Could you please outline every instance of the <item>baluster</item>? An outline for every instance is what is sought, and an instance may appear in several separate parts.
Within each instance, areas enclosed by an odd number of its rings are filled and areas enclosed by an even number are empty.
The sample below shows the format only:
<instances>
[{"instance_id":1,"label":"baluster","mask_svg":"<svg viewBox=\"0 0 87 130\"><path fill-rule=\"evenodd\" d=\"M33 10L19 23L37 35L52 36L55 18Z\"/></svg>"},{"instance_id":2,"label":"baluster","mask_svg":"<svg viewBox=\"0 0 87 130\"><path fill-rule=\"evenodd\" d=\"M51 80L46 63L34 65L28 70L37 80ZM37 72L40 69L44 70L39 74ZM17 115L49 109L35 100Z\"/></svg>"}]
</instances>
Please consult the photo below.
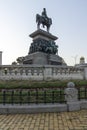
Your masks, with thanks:
<instances>
[{"instance_id":1,"label":"baluster","mask_svg":"<svg viewBox=\"0 0 87 130\"><path fill-rule=\"evenodd\" d=\"M24 69L22 75L25 76L26 76L26 71Z\"/></svg>"},{"instance_id":2,"label":"baluster","mask_svg":"<svg viewBox=\"0 0 87 130\"><path fill-rule=\"evenodd\" d=\"M29 69L28 72L28 76L31 76L31 69Z\"/></svg>"}]
</instances>

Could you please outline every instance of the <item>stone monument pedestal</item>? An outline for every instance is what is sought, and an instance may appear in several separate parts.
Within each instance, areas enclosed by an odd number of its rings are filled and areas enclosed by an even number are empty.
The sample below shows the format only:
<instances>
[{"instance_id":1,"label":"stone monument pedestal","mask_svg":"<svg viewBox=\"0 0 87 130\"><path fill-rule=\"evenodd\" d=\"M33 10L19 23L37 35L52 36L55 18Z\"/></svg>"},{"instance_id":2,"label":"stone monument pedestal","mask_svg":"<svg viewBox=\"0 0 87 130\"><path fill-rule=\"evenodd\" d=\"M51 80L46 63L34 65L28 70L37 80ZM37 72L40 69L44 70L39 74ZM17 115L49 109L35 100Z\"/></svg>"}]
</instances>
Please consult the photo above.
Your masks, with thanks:
<instances>
[{"instance_id":1,"label":"stone monument pedestal","mask_svg":"<svg viewBox=\"0 0 87 130\"><path fill-rule=\"evenodd\" d=\"M47 54L42 52L34 52L36 53L29 54L26 56L25 57L23 63L24 64L33 64L46 65L64 65L63 60L60 56L55 55L51 54Z\"/></svg>"},{"instance_id":2,"label":"stone monument pedestal","mask_svg":"<svg viewBox=\"0 0 87 130\"><path fill-rule=\"evenodd\" d=\"M58 47L55 42L55 40L59 39L58 38L50 33L40 29L37 30L31 34L30 33L30 37L34 40L31 41L34 41L30 44L32 45L30 46L28 55L24 57L23 62L23 64L32 64L47 65L66 65L63 59L64 58L61 58L58 54Z\"/></svg>"}]
</instances>

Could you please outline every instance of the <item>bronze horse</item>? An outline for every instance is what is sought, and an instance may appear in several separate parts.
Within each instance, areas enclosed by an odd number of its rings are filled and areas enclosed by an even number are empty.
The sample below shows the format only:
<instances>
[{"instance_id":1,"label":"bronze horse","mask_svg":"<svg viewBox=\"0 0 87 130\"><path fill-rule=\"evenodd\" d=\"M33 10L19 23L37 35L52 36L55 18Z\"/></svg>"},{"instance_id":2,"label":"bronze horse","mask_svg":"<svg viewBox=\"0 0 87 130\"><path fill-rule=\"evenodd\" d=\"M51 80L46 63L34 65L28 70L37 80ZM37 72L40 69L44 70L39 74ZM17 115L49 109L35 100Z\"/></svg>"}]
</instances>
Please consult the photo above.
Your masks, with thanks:
<instances>
[{"instance_id":1,"label":"bronze horse","mask_svg":"<svg viewBox=\"0 0 87 130\"><path fill-rule=\"evenodd\" d=\"M50 18L45 18L41 16L38 14L36 16L37 29L40 29L40 24L44 25L43 26L43 29L45 25L47 28L47 32L49 32L51 24L52 24L52 19Z\"/></svg>"}]
</instances>

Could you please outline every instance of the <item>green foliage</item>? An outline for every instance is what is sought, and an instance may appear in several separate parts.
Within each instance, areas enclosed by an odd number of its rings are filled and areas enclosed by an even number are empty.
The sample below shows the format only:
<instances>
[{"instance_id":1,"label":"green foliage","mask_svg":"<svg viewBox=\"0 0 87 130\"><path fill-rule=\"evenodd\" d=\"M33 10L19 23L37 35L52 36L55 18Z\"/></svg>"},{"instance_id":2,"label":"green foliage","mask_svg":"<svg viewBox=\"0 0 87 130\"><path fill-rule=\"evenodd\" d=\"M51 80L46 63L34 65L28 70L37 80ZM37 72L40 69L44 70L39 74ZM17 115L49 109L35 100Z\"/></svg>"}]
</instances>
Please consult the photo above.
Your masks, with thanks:
<instances>
[{"instance_id":1,"label":"green foliage","mask_svg":"<svg viewBox=\"0 0 87 130\"><path fill-rule=\"evenodd\" d=\"M68 82L70 81L75 83L76 87L82 86L86 86L87 84L87 80L66 80L60 81L62 80L54 81L35 81L21 80L12 80L8 81L0 81L0 88L2 89L3 87L3 89L7 88L8 89L23 88L48 88L53 87L51 88L56 87L66 87Z\"/></svg>"},{"instance_id":2,"label":"green foliage","mask_svg":"<svg viewBox=\"0 0 87 130\"><path fill-rule=\"evenodd\" d=\"M49 103L56 102L54 103L62 102L60 103L64 102L64 89L67 85L67 83L71 81L71 82L74 82L77 88L81 88L77 90L79 90L79 98L81 99L85 99L87 96L87 94L86 87L83 87L87 85L87 81L85 80L70 80L70 81L68 80L60 81L62 80L56 81L34 81L18 80L11 80L9 81L0 81L0 89L2 89L0 92L0 103L3 103L5 100L5 103L13 103L11 102L18 103L29 103L27 102L32 103ZM3 89L8 89L10 90L5 90L5 97L3 92L4 91ZM37 89L32 89L34 88L39 88ZM13 95L12 97L12 93L13 91ZM29 88L31 89L26 89ZM21 90L22 88L22 92ZM55 89L52 89L53 88Z\"/></svg>"},{"instance_id":3,"label":"green foliage","mask_svg":"<svg viewBox=\"0 0 87 130\"><path fill-rule=\"evenodd\" d=\"M61 103L59 102L63 103L64 101L64 90L59 88L57 89L45 89L47 90L39 89L37 92L37 89L29 89L31 90L27 89L22 89L22 92L20 89L10 90L0 91L0 103L9 104L9 103L12 104L17 104L32 103Z\"/></svg>"}]
</instances>

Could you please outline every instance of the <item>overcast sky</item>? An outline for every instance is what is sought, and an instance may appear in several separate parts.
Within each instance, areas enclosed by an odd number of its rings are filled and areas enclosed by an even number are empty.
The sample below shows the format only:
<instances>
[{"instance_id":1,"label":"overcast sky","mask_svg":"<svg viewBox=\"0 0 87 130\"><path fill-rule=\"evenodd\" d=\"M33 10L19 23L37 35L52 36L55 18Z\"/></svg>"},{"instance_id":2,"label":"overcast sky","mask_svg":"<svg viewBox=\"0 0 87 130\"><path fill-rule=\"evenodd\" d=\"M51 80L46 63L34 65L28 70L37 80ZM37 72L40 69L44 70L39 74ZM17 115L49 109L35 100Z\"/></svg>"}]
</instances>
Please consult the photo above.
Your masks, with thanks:
<instances>
[{"instance_id":1,"label":"overcast sky","mask_svg":"<svg viewBox=\"0 0 87 130\"><path fill-rule=\"evenodd\" d=\"M51 33L59 38L56 42L56 43L59 47L59 56L63 57L65 61L68 65L73 65L75 64L75 60L76 58L76 63L79 63L79 58L82 56L86 57L85 58L86 63L87 61L87 0L0 0L0 51L3 51L2 57L2 63L5 64L11 64L14 60L15 62L17 58L21 56L25 56L28 54L30 43L31 45L32 40L29 36L29 34L33 33L37 29L36 20L36 13L41 14L43 8L46 8L48 17L52 18L53 23L51 27L50 32Z\"/></svg>"}]
</instances>

